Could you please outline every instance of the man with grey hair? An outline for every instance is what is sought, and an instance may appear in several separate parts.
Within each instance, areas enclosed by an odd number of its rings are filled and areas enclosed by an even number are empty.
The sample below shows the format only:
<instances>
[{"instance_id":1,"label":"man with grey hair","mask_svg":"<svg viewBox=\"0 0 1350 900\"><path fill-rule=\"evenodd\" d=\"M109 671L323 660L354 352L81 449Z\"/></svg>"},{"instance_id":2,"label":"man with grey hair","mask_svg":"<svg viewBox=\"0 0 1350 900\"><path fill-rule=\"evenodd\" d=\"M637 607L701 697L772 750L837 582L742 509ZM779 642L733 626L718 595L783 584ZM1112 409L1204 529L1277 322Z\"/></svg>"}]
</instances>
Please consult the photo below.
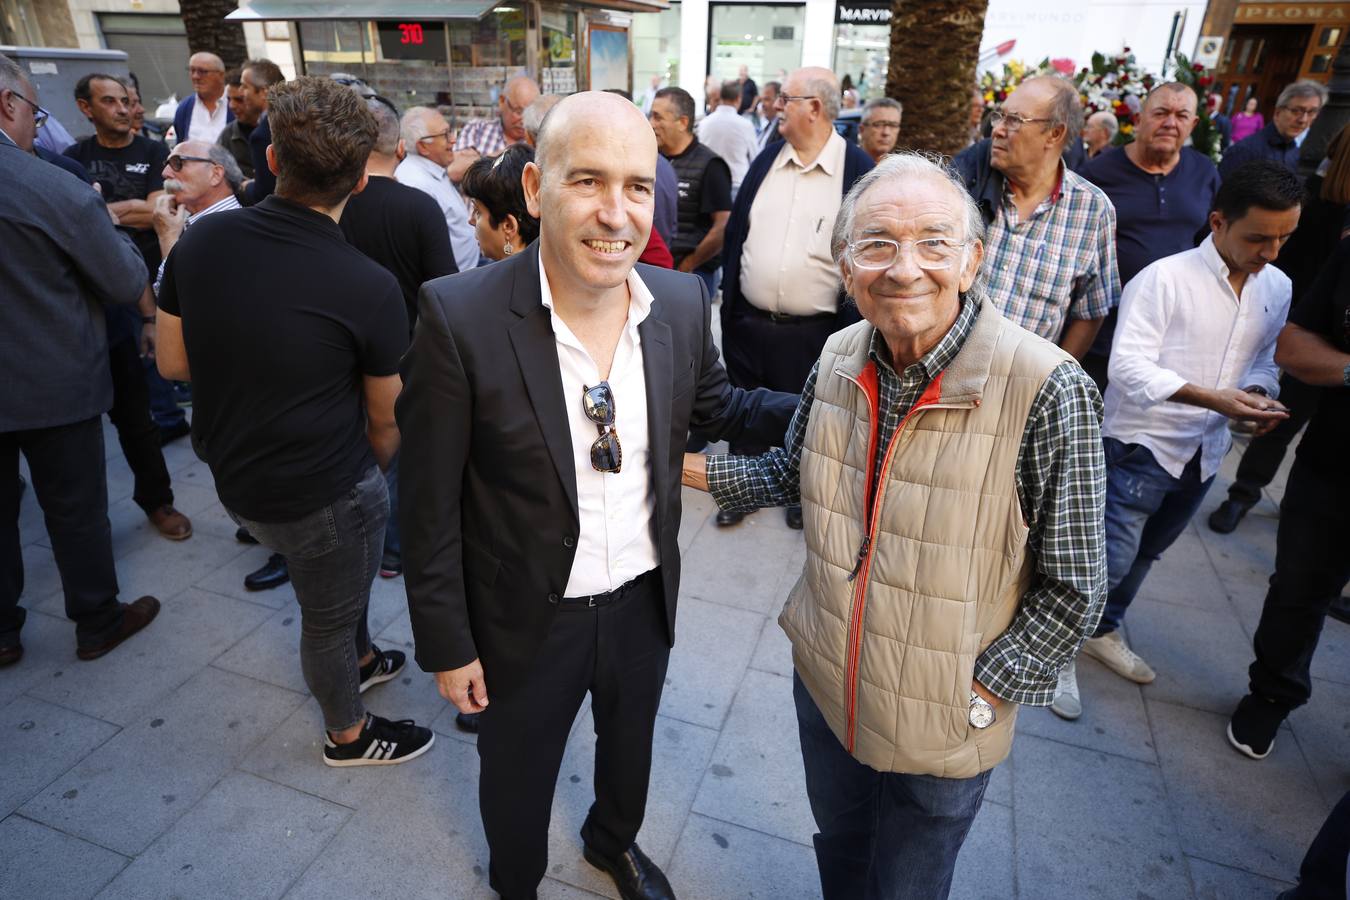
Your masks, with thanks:
<instances>
[{"instance_id":1,"label":"man with grey hair","mask_svg":"<svg viewBox=\"0 0 1350 900\"><path fill-rule=\"evenodd\" d=\"M1310 80L1301 80L1285 86L1277 98L1275 112L1270 123L1257 132L1233 144L1224 154L1218 170L1225 179L1245 163L1257 159L1269 159L1281 163L1297 174L1299 158L1298 137L1311 127L1327 100L1328 92L1324 85Z\"/></svg>"},{"instance_id":2,"label":"man with grey hair","mask_svg":"<svg viewBox=\"0 0 1350 900\"><path fill-rule=\"evenodd\" d=\"M828 335L853 320L840 289L839 271L830 254L830 233L843 197L874 164L868 153L844 140L833 127L840 103L839 83L831 71L821 68L803 68L789 75L777 102L783 141L760 154L748 172L726 228L722 317L724 350L729 378L736 386L792 392L799 390ZM726 527L740 523L746 511L728 509L718 512L717 525ZM769 444L733 443L733 453L756 454L768 449ZM789 505L785 516L790 527L801 528L800 506Z\"/></svg>"},{"instance_id":3,"label":"man with grey hair","mask_svg":"<svg viewBox=\"0 0 1350 900\"><path fill-rule=\"evenodd\" d=\"M218 55L208 52L198 52L191 56L188 63L188 72L194 91L180 102L174 116L175 139L181 143L189 140L215 142L228 124L234 120L234 114L225 100L225 65Z\"/></svg>"},{"instance_id":4,"label":"man with grey hair","mask_svg":"<svg viewBox=\"0 0 1350 900\"><path fill-rule=\"evenodd\" d=\"M898 137L901 126L903 107L900 101L887 97L870 100L863 109L859 131L859 144L875 162L880 162L882 158L894 150L898 142Z\"/></svg>"},{"instance_id":5,"label":"man with grey hair","mask_svg":"<svg viewBox=\"0 0 1350 900\"><path fill-rule=\"evenodd\" d=\"M231 152L217 144L197 140L178 143L169 155L163 170L164 192L156 200L152 222L158 240L162 258L166 258L185 230L198 219L217 212L241 208L236 195L242 183L243 176ZM161 260L155 280L156 292L163 275L164 265Z\"/></svg>"},{"instance_id":6,"label":"man with grey hair","mask_svg":"<svg viewBox=\"0 0 1350 900\"><path fill-rule=\"evenodd\" d=\"M536 145L539 131L542 127L543 121L548 112L562 99L564 95L554 94L546 94L538 97L526 108L523 118L523 125L525 133L525 142L532 146Z\"/></svg>"},{"instance_id":7,"label":"man with grey hair","mask_svg":"<svg viewBox=\"0 0 1350 900\"><path fill-rule=\"evenodd\" d=\"M1046 339L1055 342L1077 359L1084 358L1108 312L1116 305L1120 292L1115 243L1116 213L1104 192L1074 172L1063 157L1067 143L1079 143L1083 122L1082 104L1073 82L1054 76L1042 76L1023 81L991 116L992 137L960 152L952 162L979 206L988 230L985 275L989 297L1013 322Z\"/></svg>"},{"instance_id":8,"label":"man with grey hair","mask_svg":"<svg viewBox=\"0 0 1350 900\"><path fill-rule=\"evenodd\" d=\"M802 503L808 558L779 619L793 647L795 701L808 795L818 828L814 841L824 899L947 897L958 852L978 810L993 770L1010 752L1018 705L1049 705L1057 679L1099 617L1103 595L1104 464L1099 426L1103 406L1095 388L1069 354L1008 321L979 286L983 220L956 177L921 154L892 154L859 180L845 199L833 232L832 251L843 279L864 320L831 336L806 381L784 446L757 457L686 455L682 480L729 510Z\"/></svg>"},{"instance_id":9,"label":"man with grey hair","mask_svg":"<svg viewBox=\"0 0 1350 900\"><path fill-rule=\"evenodd\" d=\"M1113 113L1105 111L1099 111L1089 116L1083 128L1082 136L1088 157L1093 158L1109 148L1118 132L1119 126L1117 118Z\"/></svg>"},{"instance_id":10,"label":"man with grey hair","mask_svg":"<svg viewBox=\"0 0 1350 900\"><path fill-rule=\"evenodd\" d=\"M442 114L434 108L422 106L408 109L401 119L401 133L406 155L396 168L394 174L398 182L426 193L437 203L447 227L458 271L467 271L478 264L480 252L474 227L468 222L468 207L449 176L447 169L456 158L450 126Z\"/></svg>"}]
</instances>

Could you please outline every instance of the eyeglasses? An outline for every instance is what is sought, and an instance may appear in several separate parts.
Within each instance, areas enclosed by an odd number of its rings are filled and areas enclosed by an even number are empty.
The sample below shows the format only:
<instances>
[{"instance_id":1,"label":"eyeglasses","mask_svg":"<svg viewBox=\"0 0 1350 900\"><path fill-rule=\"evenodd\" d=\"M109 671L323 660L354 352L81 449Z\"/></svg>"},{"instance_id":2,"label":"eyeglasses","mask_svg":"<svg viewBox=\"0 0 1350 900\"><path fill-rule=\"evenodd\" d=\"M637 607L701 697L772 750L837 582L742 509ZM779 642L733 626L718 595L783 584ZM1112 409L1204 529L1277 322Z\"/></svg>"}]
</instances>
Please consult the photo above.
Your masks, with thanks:
<instances>
[{"instance_id":1,"label":"eyeglasses","mask_svg":"<svg viewBox=\"0 0 1350 900\"><path fill-rule=\"evenodd\" d=\"M896 121L869 121L862 123L862 127L889 130L898 130L900 127L900 122Z\"/></svg>"},{"instance_id":2,"label":"eyeglasses","mask_svg":"<svg viewBox=\"0 0 1350 900\"><path fill-rule=\"evenodd\" d=\"M1313 118L1317 116L1320 111L1320 106L1310 107L1304 107L1284 106L1283 109L1297 118Z\"/></svg>"},{"instance_id":3,"label":"eyeglasses","mask_svg":"<svg viewBox=\"0 0 1350 900\"><path fill-rule=\"evenodd\" d=\"M817 100L817 97L806 95L794 95L780 94L775 102L775 106L779 103L785 104L794 101L806 101Z\"/></svg>"},{"instance_id":4,"label":"eyeglasses","mask_svg":"<svg viewBox=\"0 0 1350 900\"><path fill-rule=\"evenodd\" d=\"M849 258L855 266L862 269L877 270L888 269L896 263L905 244L911 246L916 265L921 269L930 271L950 268L967 242L943 238L930 238L913 241L898 241L880 238L867 238L847 245Z\"/></svg>"},{"instance_id":5,"label":"eyeglasses","mask_svg":"<svg viewBox=\"0 0 1350 900\"><path fill-rule=\"evenodd\" d=\"M444 138L448 140L451 133L451 129L447 129L444 131L427 135L418 139L418 142L429 141Z\"/></svg>"},{"instance_id":6,"label":"eyeglasses","mask_svg":"<svg viewBox=\"0 0 1350 900\"><path fill-rule=\"evenodd\" d=\"M526 107L516 105L503 95L500 98L506 107L513 115L520 116L524 114Z\"/></svg>"},{"instance_id":7,"label":"eyeglasses","mask_svg":"<svg viewBox=\"0 0 1350 900\"><path fill-rule=\"evenodd\" d=\"M199 67L189 67L188 70L189 75L194 77L199 76L203 76L215 73L219 73L223 74L223 70Z\"/></svg>"},{"instance_id":8,"label":"eyeglasses","mask_svg":"<svg viewBox=\"0 0 1350 900\"><path fill-rule=\"evenodd\" d=\"M1005 111L997 108L990 116L991 127L998 127L1001 123L1009 134L1017 133L1023 126L1033 123L1049 123L1055 121L1050 117L1026 117L1019 114Z\"/></svg>"},{"instance_id":9,"label":"eyeglasses","mask_svg":"<svg viewBox=\"0 0 1350 900\"><path fill-rule=\"evenodd\" d=\"M176 154L172 154L167 157L167 165L175 172L181 172L186 162L201 162L211 164L215 164L214 160L207 157L200 157Z\"/></svg>"},{"instance_id":10,"label":"eyeglasses","mask_svg":"<svg viewBox=\"0 0 1350 900\"><path fill-rule=\"evenodd\" d=\"M34 122L36 128L40 128L45 124L49 117L49 113L40 106L27 98L17 91L11 91L12 95L29 105L33 110Z\"/></svg>"},{"instance_id":11,"label":"eyeglasses","mask_svg":"<svg viewBox=\"0 0 1350 900\"><path fill-rule=\"evenodd\" d=\"M607 381L602 381L594 387L583 386L583 407L586 417L596 425L599 436L590 449L592 467L599 472L617 473L621 470L622 453L615 425L615 409L613 393Z\"/></svg>"}]
</instances>

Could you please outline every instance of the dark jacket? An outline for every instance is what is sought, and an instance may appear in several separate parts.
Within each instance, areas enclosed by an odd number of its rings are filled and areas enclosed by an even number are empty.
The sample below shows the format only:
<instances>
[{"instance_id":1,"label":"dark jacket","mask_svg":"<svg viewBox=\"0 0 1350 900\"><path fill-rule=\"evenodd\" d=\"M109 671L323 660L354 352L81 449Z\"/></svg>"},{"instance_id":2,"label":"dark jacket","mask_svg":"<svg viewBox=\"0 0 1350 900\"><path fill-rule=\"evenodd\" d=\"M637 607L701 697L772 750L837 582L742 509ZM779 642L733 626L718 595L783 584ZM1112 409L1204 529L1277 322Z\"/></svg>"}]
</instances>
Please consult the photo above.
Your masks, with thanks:
<instances>
[{"instance_id":1,"label":"dark jacket","mask_svg":"<svg viewBox=\"0 0 1350 900\"><path fill-rule=\"evenodd\" d=\"M147 285L145 262L129 236L112 225L105 204L89 186L0 136L0 259L0 281L5 299L0 304L0 377L5 399L0 405L0 433L43 428L83 421L106 412L113 404L103 305L136 303Z\"/></svg>"},{"instance_id":2,"label":"dark jacket","mask_svg":"<svg viewBox=\"0 0 1350 900\"><path fill-rule=\"evenodd\" d=\"M243 201L246 206L255 205L276 191L276 177L267 165L266 150L271 143L271 131L268 117L265 112L250 134L248 140L254 168L254 177L244 194Z\"/></svg>"},{"instance_id":3,"label":"dark jacket","mask_svg":"<svg viewBox=\"0 0 1350 900\"><path fill-rule=\"evenodd\" d=\"M1292 172L1297 173L1300 151L1294 140L1284 138L1272 122L1257 132L1235 143L1225 152L1219 167L1220 176L1226 179L1245 163L1255 160L1268 160L1283 164Z\"/></svg>"},{"instance_id":4,"label":"dark jacket","mask_svg":"<svg viewBox=\"0 0 1350 900\"><path fill-rule=\"evenodd\" d=\"M772 142L756 157L747 171L736 197L726 228L722 252L723 265L721 321L724 329L732 316L743 312L747 304L740 288L740 268L742 251L750 226L750 214L754 199L783 146L784 141L780 139ZM844 196L862 175L874 168L875 164L869 155L855 144L846 143L842 188ZM838 309L838 328L842 328L859 320L856 308L845 301L845 295L841 288ZM783 435L779 435L771 444L776 445Z\"/></svg>"},{"instance_id":5,"label":"dark jacket","mask_svg":"<svg viewBox=\"0 0 1350 900\"><path fill-rule=\"evenodd\" d=\"M249 141L249 137L253 129L236 120L228 124L217 139L217 144L229 151L239 166L245 179L250 179L254 177L254 169L252 153Z\"/></svg>"},{"instance_id":6,"label":"dark jacket","mask_svg":"<svg viewBox=\"0 0 1350 900\"><path fill-rule=\"evenodd\" d=\"M195 93L191 93L180 102L175 112L173 120L174 129L177 143L188 141L188 134L197 97ZM222 96L217 103L226 103L226 120L227 124L234 121L234 115L228 106L226 98Z\"/></svg>"},{"instance_id":7,"label":"dark jacket","mask_svg":"<svg viewBox=\"0 0 1350 900\"><path fill-rule=\"evenodd\" d=\"M985 138L964 149L953 158L952 165L965 182L967 189L979 207L986 226L992 223L1001 205L1006 182L1002 173L991 166L991 138ZM1070 140L1062 155L1066 168L1079 174L1088 161L1080 140Z\"/></svg>"},{"instance_id":8,"label":"dark jacket","mask_svg":"<svg viewBox=\"0 0 1350 900\"><path fill-rule=\"evenodd\" d=\"M406 584L417 663L428 673L458 668L480 658L491 698L507 695L522 683L557 611L571 572L580 522L567 406L581 398L564 396L551 314L541 303L538 243L498 263L428 282L421 290L419 324L402 368L404 386L395 408L402 436L400 506ZM681 465L690 428L715 439L744 437L780 443L798 399L793 395L731 388L710 332L711 307L700 277L638 264L637 270L655 299L650 313L639 327L646 387L654 513L651 526L658 554L668 642L673 642L680 573Z\"/></svg>"}]
</instances>

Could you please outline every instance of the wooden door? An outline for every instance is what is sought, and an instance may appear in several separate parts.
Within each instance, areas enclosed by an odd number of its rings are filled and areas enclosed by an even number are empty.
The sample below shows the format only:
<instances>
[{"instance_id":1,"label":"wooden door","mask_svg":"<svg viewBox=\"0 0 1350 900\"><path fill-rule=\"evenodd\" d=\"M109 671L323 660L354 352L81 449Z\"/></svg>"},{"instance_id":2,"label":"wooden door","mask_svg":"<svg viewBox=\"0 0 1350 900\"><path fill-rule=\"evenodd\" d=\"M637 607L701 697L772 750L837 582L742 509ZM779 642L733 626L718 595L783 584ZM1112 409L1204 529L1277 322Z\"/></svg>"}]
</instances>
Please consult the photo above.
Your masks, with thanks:
<instances>
[{"instance_id":1,"label":"wooden door","mask_svg":"<svg viewBox=\"0 0 1350 900\"><path fill-rule=\"evenodd\" d=\"M1273 114L1276 100L1283 87L1298 79L1313 29L1311 25L1239 25L1233 27L1219 67L1215 74L1214 90L1224 97L1223 111L1229 115L1241 111L1247 99L1254 96L1258 99L1260 111L1269 123Z\"/></svg>"}]
</instances>

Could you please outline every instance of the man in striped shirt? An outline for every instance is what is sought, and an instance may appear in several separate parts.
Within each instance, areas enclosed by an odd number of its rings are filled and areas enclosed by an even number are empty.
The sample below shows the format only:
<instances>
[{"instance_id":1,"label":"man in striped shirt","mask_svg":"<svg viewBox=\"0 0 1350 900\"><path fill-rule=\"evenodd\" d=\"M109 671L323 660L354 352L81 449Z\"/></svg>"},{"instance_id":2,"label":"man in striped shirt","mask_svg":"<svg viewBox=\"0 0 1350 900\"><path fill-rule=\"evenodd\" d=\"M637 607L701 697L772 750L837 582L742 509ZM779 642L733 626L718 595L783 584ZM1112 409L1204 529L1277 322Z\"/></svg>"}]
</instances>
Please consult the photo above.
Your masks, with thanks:
<instances>
[{"instance_id":1,"label":"man in striped shirt","mask_svg":"<svg viewBox=\"0 0 1350 900\"><path fill-rule=\"evenodd\" d=\"M992 115L993 135L960 153L953 162L979 206L988 230L984 274L989 295L1008 318L1082 360L1108 312L1116 305L1120 291L1115 244L1115 211L1105 193L1070 170L1061 157L1067 142L1079 140L1083 122L1082 106L1073 84L1051 75L1024 81Z\"/></svg>"}]
</instances>

